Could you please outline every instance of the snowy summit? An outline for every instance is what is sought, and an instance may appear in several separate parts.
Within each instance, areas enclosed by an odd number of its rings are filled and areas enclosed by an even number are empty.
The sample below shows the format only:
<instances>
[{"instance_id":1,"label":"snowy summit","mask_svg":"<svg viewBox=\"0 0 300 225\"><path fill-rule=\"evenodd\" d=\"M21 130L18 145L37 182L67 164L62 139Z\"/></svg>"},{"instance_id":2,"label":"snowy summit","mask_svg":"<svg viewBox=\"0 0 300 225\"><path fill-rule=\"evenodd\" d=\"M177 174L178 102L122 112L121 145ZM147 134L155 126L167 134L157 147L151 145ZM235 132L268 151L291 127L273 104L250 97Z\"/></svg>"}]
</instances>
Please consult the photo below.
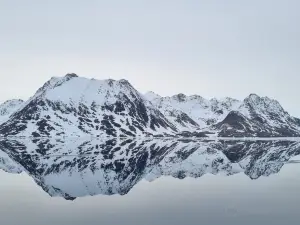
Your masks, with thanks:
<instances>
[{"instance_id":1,"label":"snowy summit","mask_svg":"<svg viewBox=\"0 0 300 225\"><path fill-rule=\"evenodd\" d=\"M116 81L111 79L103 80L90 79L79 77L75 74L67 74L66 76L52 78L36 91L35 95L25 102L21 100L11 100L0 105L0 135L5 136L27 137L86 136L125 137L148 136L160 137L165 136L192 136L203 137L210 135L224 137L288 137L300 136L300 120L289 115L276 100L251 94L243 101L236 100L228 97L221 99L206 99L197 95L188 96L181 94L169 97L162 97L152 91L142 96L126 79Z\"/></svg>"}]
</instances>

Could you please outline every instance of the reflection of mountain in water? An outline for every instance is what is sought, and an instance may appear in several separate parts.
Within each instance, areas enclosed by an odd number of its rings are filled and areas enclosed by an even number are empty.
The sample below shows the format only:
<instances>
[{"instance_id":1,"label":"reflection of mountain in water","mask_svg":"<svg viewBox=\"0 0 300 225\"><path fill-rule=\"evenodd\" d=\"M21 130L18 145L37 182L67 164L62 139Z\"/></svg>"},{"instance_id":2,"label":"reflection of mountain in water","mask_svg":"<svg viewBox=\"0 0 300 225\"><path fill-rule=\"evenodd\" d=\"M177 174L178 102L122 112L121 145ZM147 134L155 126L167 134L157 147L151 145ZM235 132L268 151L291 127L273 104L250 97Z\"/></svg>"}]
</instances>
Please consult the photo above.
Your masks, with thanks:
<instances>
[{"instance_id":1,"label":"reflection of mountain in water","mask_svg":"<svg viewBox=\"0 0 300 225\"><path fill-rule=\"evenodd\" d=\"M75 139L65 140L35 139L30 141L20 140L0 140L0 168L7 172L14 173L26 172L34 179L36 183L52 196L60 196L71 200L81 196L103 194L107 195L118 194L124 195L130 191L132 187L142 179L151 181L161 176L170 176L181 179L187 177L200 177L207 173L229 175L243 172L252 179L256 179L262 176L267 176L279 172L283 165L292 157L300 154L300 143L293 141L227 141L223 140L215 141L169 140L164 139L160 140L128 140L113 139L104 141L94 139L90 140Z\"/></svg>"}]
</instances>

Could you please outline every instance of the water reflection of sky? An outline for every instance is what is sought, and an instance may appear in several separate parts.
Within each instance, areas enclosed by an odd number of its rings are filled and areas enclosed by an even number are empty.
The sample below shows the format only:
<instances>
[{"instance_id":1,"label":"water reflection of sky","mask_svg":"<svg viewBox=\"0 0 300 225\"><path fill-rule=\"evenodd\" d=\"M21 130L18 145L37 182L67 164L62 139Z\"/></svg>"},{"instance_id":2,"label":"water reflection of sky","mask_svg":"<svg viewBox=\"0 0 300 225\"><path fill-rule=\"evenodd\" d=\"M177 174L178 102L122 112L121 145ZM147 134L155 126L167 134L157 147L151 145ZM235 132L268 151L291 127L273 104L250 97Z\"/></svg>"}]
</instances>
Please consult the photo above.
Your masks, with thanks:
<instances>
[{"instance_id":1,"label":"water reflection of sky","mask_svg":"<svg viewBox=\"0 0 300 225\"><path fill-rule=\"evenodd\" d=\"M30 177L23 173L19 175L0 172L0 208L1 224L45 225L56 224L60 225L77 224L154 224L253 224L297 224L299 216L298 209L300 197L298 193L300 186L300 168L298 164L286 164L278 174L273 175L255 180L250 179L242 173L231 176L212 175L208 174L198 179L188 178L181 180L169 177L164 177L150 182L142 180L127 195L121 196L117 195L111 196L102 195L79 198L74 201L68 201L59 197L52 198L38 186L34 182Z\"/></svg>"}]
</instances>

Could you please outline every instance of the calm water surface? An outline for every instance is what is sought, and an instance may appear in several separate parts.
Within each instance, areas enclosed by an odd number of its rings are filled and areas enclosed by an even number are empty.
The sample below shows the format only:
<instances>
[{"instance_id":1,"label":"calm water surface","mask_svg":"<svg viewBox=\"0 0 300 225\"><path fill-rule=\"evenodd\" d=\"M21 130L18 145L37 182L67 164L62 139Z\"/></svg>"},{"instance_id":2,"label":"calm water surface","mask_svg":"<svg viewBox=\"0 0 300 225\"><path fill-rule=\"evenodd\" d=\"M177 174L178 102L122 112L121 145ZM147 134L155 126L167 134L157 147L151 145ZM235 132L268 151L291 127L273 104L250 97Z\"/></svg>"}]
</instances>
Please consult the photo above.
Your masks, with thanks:
<instances>
[{"instance_id":1,"label":"calm water surface","mask_svg":"<svg viewBox=\"0 0 300 225\"><path fill-rule=\"evenodd\" d=\"M249 224L299 224L300 182L300 165L298 160L300 153L300 143L295 141L224 141L200 142L181 140L111 140L107 141L99 140L1 140L0 145L0 208L1 224L25 225L114 224Z\"/></svg>"}]
</instances>

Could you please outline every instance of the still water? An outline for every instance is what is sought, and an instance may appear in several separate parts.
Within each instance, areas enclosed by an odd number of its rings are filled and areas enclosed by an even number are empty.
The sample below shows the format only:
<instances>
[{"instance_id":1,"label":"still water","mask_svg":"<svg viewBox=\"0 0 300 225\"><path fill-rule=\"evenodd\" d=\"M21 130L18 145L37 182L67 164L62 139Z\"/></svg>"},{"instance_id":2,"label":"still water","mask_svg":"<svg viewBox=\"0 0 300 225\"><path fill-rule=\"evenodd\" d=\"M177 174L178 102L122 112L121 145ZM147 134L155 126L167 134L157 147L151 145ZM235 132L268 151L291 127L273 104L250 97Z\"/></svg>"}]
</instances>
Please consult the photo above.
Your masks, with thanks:
<instances>
[{"instance_id":1,"label":"still water","mask_svg":"<svg viewBox=\"0 0 300 225\"><path fill-rule=\"evenodd\" d=\"M93 139L51 140L36 139L32 140L0 140L0 225L29 225L126 224L227 224L299 224L300 176L300 142L291 140L227 141L223 140L205 141L179 140L99 140Z\"/></svg>"}]
</instances>

